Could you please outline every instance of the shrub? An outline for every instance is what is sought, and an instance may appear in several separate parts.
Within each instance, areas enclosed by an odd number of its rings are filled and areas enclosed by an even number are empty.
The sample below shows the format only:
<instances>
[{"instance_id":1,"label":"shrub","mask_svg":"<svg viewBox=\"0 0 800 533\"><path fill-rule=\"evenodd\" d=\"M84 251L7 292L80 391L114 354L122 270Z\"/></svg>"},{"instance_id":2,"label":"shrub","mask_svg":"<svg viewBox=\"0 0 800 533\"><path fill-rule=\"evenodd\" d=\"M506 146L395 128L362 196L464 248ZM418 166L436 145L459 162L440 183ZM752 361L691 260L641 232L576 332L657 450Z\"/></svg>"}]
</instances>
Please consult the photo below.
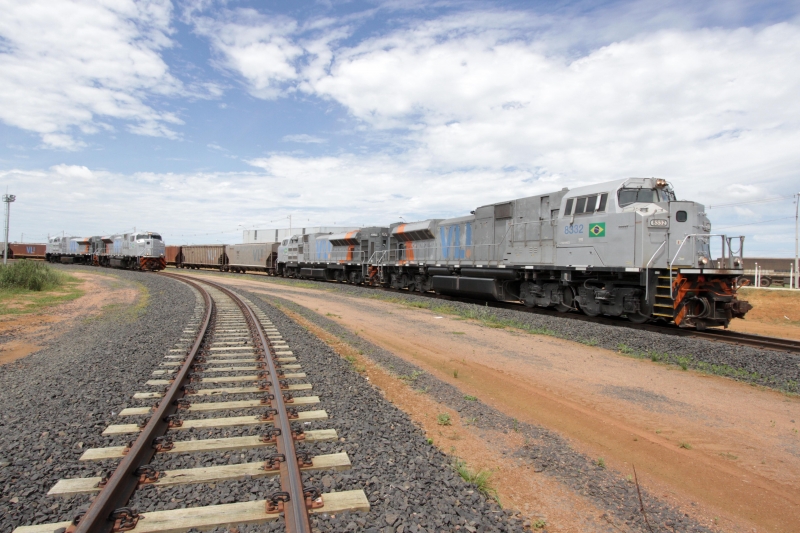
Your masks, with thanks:
<instances>
[{"instance_id":1,"label":"shrub","mask_svg":"<svg viewBox=\"0 0 800 533\"><path fill-rule=\"evenodd\" d=\"M0 289L19 289L33 291L38 291L51 290L63 285L66 280L66 276L62 273L57 271L45 263L26 260L19 260L10 265L0 265Z\"/></svg>"}]
</instances>

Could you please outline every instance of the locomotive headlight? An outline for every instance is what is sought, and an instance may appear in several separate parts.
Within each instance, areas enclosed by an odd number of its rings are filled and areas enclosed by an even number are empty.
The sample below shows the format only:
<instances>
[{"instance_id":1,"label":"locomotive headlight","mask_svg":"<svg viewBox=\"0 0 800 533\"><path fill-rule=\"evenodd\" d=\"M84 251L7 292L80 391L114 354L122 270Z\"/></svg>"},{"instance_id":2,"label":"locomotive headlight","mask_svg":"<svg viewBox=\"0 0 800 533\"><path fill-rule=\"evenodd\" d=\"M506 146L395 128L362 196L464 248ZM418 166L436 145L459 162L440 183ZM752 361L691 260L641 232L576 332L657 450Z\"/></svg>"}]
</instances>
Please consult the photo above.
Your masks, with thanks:
<instances>
[{"instance_id":1,"label":"locomotive headlight","mask_svg":"<svg viewBox=\"0 0 800 533\"><path fill-rule=\"evenodd\" d=\"M659 179L656 180L656 187L661 188L666 187L667 185L667 181L664 179L659 178Z\"/></svg>"},{"instance_id":2,"label":"locomotive headlight","mask_svg":"<svg viewBox=\"0 0 800 533\"><path fill-rule=\"evenodd\" d=\"M705 265L709 262L708 258L704 257L705 256L700 256L698 259L698 263L701 265Z\"/></svg>"},{"instance_id":3,"label":"locomotive headlight","mask_svg":"<svg viewBox=\"0 0 800 533\"><path fill-rule=\"evenodd\" d=\"M651 219L649 222L649 226L652 227L668 227L669 225L669 220L667 219Z\"/></svg>"}]
</instances>

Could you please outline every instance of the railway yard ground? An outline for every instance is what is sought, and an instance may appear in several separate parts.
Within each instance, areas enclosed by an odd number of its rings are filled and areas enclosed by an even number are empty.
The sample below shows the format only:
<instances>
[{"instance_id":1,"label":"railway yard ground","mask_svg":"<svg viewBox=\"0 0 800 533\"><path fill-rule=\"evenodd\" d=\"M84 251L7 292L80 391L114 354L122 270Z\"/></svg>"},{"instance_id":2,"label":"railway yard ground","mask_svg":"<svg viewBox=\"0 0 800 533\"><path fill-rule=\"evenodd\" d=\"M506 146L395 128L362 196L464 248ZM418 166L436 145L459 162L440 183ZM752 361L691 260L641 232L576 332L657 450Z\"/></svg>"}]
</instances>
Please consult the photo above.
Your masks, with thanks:
<instances>
[{"instance_id":1,"label":"railway yard ground","mask_svg":"<svg viewBox=\"0 0 800 533\"><path fill-rule=\"evenodd\" d=\"M325 492L364 491L370 510L317 515L311 519L316 531L414 532L543 530L557 532L796 531L800 520L800 355L515 311L336 284L168 269L195 280L221 283L248 299L284 337L312 389L328 419L306 422L305 431L336 430L336 440L303 443L315 455L347 453L349 468L306 473L307 479ZM121 422L120 409L145 405L133 400L197 313L197 296L185 284L162 275L74 267L59 267L80 279L82 297L29 313L2 316L0 324L0 532L12 532L16 527L65 521L90 501L86 494L65 499L46 495L60 479L99 476L115 463L80 461L86 449L125 444L125 438L103 436L104 428ZM205 484L148 487L137 492L131 504L143 512L261 500L279 486L273 477L248 476ZM745 297L756 304L739 331L800 339L800 299L777 291L750 291ZM256 447L223 452L161 454L156 467L170 470L262 462L269 451ZM240 438L260 434L257 426L182 431L179 440ZM229 531L283 531L279 522L237 527ZM226 416L216 411L196 418Z\"/></svg>"}]
</instances>

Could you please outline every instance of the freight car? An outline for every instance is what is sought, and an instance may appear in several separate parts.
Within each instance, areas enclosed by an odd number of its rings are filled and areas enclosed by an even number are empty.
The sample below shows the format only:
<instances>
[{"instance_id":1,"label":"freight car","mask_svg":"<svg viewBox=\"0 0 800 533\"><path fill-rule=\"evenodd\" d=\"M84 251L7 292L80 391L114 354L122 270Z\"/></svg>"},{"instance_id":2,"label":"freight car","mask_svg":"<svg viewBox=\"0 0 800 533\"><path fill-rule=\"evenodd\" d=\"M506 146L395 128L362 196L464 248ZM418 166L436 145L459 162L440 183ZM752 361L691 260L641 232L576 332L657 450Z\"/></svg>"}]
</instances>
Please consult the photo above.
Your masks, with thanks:
<instances>
[{"instance_id":1,"label":"freight car","mask_svg":"<svg viewBox=\"0 0 800 533\"><path fill-rule=\"evenodd\" d=\"M414 291L426 291L502 301L518 301L528 306L552 307L562 312L579 310L588 315L626 316L631 321L665 320L683 327L727 326L732 318L742 318L752 306L736 297L737 280L743 273L743 238L713 234L703 204L677 200L671 186L664 180L652 178L631 178L481 206L464 217L392 224L387 228L365 228L357 238L349 239L320 234L296 236L284 240L279 248L277 271L280 275L346 281L359 280L343 274L357 270L368 283ZM330 255L336 245L360 253L352 260ZM719 264L711 264L712 250L720 257Z\"/></svg>"},{"instance_id":2,"label":"freight car","mask_svg":"<svg viewBox=\"0 0 800 533\"><path fill-rule=\"evenodd\" d=\"M224 243L217 245L191 245L181 246L179 251L180 261L175 265L181 268L199 269L202 268L213 268L222 270L228 263Z\"/></svg>"},{"instance_id":3,"label":"freight car","mask_svg":"<svg viewBox=\"0 0 800 533\"><path fill-rule=\"evenodd\" d=\"M227 264L223 266L223 270L228 271L242 273L249 271L257 271L270 273L274 273L277 259L278 245L280 243L274 242L263 243L247 244L225 245L225 255L227 259Z\"/></svg>"},{"instance_id":4,"label":"freight car","mask_svg":"<svg viewBox=\"0 0 800 533\"><path fill-rule=\"evenodd\" d=\"M54 237L50 238L46 248L46 260L50 262L85 264L148 271L157 271L166 268L165 247L160 235L152 232L118 234L108 236L78 237L70 236Z\"/></svg>"},{"instance_id":5,"label":"freight car","mask_svg":"<svg viewBox=\"0 0 800 533\"><path fill-rule=\"evenodd\" d=\"M45 259L46 255L46 244L16 243L8 243L9 254L8 255L9 259ZM1 257L4 249L0 248L0 255Z\"/></svg>"}]
</instances>

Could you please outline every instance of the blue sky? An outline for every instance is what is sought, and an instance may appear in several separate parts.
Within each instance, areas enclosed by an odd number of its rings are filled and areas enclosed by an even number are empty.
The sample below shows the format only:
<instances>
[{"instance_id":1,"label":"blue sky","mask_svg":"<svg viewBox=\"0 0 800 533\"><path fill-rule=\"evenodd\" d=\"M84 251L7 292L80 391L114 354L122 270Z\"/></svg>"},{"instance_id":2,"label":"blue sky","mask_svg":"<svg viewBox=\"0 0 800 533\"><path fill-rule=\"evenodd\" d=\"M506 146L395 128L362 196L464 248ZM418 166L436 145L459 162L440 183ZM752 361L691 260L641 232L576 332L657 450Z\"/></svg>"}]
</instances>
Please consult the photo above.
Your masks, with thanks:
<instances>
[{"instance_id":1,"label":"blue sky","mask_svg":"<svg viewBox=\"0 0 800 533\"><path fill-rule=\"evenodd\" d=\"M298 1L286 2L0 0L0 184L19 198L12 208L11 240L42 240L49 234L99 235L136 228L160 231L169 242L238 242L242 228L283 226L290 213L296 225L363 225L465 214L478 205L628 176L657 176L672 180L680 197L708 205L742 204L708 210L715 228L746 235L749 255L794 255L793 200L746 204L748 200L786 196L800 191L800 4L796 2L662 2Z\"/></svg>"}]
</instances>

